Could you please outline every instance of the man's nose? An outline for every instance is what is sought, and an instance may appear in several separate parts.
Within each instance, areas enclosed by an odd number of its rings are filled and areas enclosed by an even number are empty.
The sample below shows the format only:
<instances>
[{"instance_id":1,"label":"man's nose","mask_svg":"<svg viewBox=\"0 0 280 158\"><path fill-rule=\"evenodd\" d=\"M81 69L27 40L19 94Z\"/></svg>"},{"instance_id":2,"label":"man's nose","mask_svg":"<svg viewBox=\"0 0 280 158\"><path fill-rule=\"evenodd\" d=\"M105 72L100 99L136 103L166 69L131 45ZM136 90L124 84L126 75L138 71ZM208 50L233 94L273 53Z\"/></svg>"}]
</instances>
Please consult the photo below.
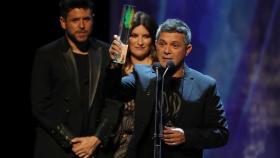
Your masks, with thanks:
<instances>
[{"instance_id":1,"label":"man's nose","mask_svg":"<svg viewBox=\"0 0 280 158\"><path fill-rule=\"evenodd\" d=\"M79 25L80 28L84 28L85 26L84 21L82 19L79 24Z\"/></svg>"},{"instance_id":2,"label":"man's nose","mask_svg":"<svg viewBox=\"0 0 280 158\"><path fill-rule=\"evenodd\" d=\"M170 48L167 44L164 49L164 53L166 54L170 54Z\"/></svg>"}]
</instances>

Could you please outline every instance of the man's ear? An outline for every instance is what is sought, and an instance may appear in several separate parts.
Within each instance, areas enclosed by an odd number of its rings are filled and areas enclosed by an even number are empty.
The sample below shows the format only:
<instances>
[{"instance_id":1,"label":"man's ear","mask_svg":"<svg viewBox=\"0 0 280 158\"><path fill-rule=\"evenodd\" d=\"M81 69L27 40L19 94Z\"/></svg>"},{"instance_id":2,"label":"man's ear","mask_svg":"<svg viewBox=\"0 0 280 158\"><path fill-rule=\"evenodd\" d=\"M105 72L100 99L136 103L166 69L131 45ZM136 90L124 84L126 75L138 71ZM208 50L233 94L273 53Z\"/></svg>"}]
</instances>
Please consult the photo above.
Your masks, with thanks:
<instances>
[{"instance_id":1,"label":"man's ear","mask_svg":"<svg viewBox=\"0 0 280 158\"><path fill-rule=\"evenodd\" d=\"M66 29L66 19L61 16L60 17L60 24L63 29Z\"/></svg>"},{"instance_id":2,"label":"man's ear","mask_svg":"<svg viewBox=\"0 0 280 158\"><path fill-rule=\"evenodd\" d=\"M191 53L192 47L191 43L190 45L189 43L186 47L186 51L185 49L186 53L185 56L187 56Z\"/></svg>"}]
</instances>

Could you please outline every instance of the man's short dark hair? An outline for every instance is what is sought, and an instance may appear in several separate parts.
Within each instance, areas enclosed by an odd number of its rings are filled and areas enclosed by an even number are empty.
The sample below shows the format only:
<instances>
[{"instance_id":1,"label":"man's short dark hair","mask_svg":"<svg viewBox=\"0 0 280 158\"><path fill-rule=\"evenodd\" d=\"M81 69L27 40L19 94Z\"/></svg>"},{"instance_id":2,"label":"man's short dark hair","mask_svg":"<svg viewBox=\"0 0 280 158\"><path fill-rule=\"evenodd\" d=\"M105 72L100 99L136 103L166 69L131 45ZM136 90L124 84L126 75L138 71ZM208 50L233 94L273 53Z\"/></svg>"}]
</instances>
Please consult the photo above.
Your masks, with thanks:
<instances>
[{"instance_id":1,"label":"man's short dark hair","mask_svg":"<svg viewBox=\"0 0 280 158\"><path fill-rule=\"evenodd\" d=\"M87 8L93 10L93 8L94 4L93 4L92 0L60 0L59 6L60 8L60 15L64 18L66 18L69 11L75 8Z\"/></svg>"}]
</instances>

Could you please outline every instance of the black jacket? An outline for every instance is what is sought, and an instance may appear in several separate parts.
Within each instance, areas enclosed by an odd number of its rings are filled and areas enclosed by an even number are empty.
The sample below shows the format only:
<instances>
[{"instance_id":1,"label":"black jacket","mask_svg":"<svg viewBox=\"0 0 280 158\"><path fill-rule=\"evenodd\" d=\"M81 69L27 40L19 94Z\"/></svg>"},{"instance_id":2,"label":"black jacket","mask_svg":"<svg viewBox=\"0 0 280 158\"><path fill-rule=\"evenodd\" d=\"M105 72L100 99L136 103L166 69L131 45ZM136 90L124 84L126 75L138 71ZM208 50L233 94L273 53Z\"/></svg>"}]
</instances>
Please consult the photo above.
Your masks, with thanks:
<instances>
[{"instance_id":1,"label":"black jacket","mask_svg":"<svg viewBox=\"0 0 280 158\"><path fill-rule=\"evenodd\" d=\"M172 147L164 146L170 149L168 154L173 156L165 156L163 157L190 158L203 158L203 149L223 146L227 143L229 135L227 120L221 99L216 86L216 81L212 78L190 68L185 65L185 74L182 79L180 86L180 94L182 97L182 106L185 108L181 108L175 121L173 126L183 129L185 134L186 142L177 146ZM136 65L134 67L134 73L125 77L124 76L120 82L121 74L120 70L116 71L110 71L110 76L114 76L115 80L110 84L114 84L116 88L109 96L115 99L120 100L126 98L130 99L136 97L135 104L136 104L135 113L134 132L127 153L127 158L140 158L153 157L153 141L154 111L156 79L155 71L148 65Z\"/></svg>"},{"instance_id":2,"label":"black jacket","mask_svg":"<svg viewBox=\"0 0 280 158\"><path fill-rule=\"evenodd\" d=\"M103 84L105 73L105 69L109 62L108 45L100 41L91 38L91 45L88 56L89 58L89 105L84 107L81 106L81 98L79 80L75 59L66 38L63 37L40 48L37 52L33 67L31 89L31 95L33 115L37 121L35 147L35 157L42 158L62 158L73 157L73 153L71 151L71 145L69 142L72 137L81 136L95 135L101 140L103 144L106 144L109 135L113 127L115 118L113 117L117 115L114 109L115 107L111 103L106 106L104 104L104 93ZM116 115L111 115L112 111Z\"/></svg>"}]
</instances>

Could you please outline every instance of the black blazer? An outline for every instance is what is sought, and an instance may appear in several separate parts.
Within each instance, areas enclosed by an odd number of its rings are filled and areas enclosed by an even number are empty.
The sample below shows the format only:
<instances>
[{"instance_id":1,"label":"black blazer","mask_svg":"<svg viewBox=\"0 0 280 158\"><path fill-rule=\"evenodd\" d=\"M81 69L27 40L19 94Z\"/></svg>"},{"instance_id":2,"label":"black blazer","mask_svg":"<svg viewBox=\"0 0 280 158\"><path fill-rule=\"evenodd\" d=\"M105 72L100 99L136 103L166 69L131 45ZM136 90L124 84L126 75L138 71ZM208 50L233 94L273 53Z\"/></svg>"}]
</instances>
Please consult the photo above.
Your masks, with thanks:
<instances>
[{"instance_id":1,"label":"black blazer","mask_svg":"<svg viewBox=\"0 0 280 158\"><path fill-rule=\"evenodd\" d=\"M190 68L185 65L185 74L180 88L181 90L181 94L185 103L181 106L185 106L184 110L179 112L177 119L175 122L175 126L184 130L185 133L186 143L173 147L172 152L172 157L181 158L203 158L203 149L217 147L225 145L227 143L229 134L227 122L221 99L216 87L216 83L214 79L206 75L204 75ZM155 72L150 65L135 65L133 74L122 78L122 89L119 94L115 96L111 93L110 96L116 99L128 98L136 96L136 100L134 129L134 133L128 148L127 157L130 158L136 158L153 157L153 143L149 136L152 136L153 131L152 131L154 116L154 110L156 78ZM119 76L120 73L111 73L112 75Z\"/></svg>"},{"instance_id":2,"label":"black blazer","mask_svg":"<svg viewBox=\"0 0 280 158\"><path fill-rule=\"evenodd\" d=\"M70 148L71 144L69 142L72 137L77 136L95 135L101 139L102 143L106 143L110 132L112 130L113 124L112 120L117 120L110 114L112 110L116 113L113 106L108 105L104 107L104 93L103 84L105 73L105 69L109 62L108 49L108 45L100 41L91 38L91 46L89 50L89 105L83 108L80 103L81 99L79 81L79 77L75 60L72 52L66 38L63 37L40 48L37 52L33 67L31 89L31 95L33 115L37 121L35 148L35 157L42 158L61 158L72 157L73 155ZM111 117L106 117L109 113Z\"/></svg>"}]
</instances>

